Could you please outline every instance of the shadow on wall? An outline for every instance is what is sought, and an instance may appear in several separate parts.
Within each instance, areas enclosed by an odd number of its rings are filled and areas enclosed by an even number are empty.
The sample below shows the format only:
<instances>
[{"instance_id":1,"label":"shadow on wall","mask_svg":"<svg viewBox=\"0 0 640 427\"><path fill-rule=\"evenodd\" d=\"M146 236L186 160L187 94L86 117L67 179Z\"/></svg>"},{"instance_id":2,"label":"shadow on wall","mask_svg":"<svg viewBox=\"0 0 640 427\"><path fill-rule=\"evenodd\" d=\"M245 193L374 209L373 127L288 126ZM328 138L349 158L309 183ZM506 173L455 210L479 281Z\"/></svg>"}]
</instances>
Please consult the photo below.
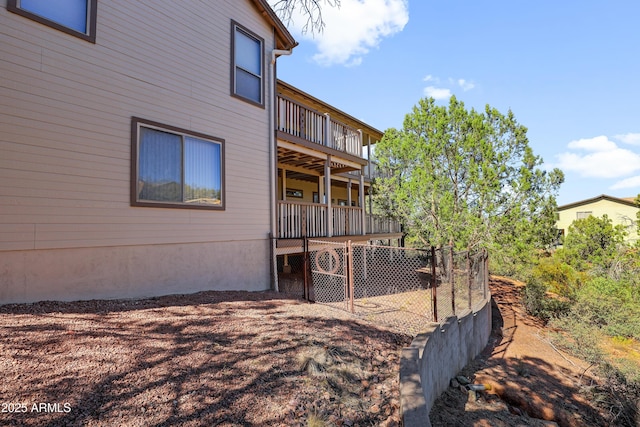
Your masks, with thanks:
<instances>
[{"instance_id":1,"label":"shadow on wall","mask_svg":"<svg viewBox=\"0 0 640 427\"><path fill-rule=\"evenodd\" d=\"M436 325L433 330L416 336L410 346L403 349L400 370L400 390L404 427L423 426L431 426L429 419L429 412L437 397L448 388L450 379L477 356L486 347L491 331L491 301L489 297L481 308L475 312L471 312L460 318L453 316L440 325Z\"/></svg>"}]
</instances>

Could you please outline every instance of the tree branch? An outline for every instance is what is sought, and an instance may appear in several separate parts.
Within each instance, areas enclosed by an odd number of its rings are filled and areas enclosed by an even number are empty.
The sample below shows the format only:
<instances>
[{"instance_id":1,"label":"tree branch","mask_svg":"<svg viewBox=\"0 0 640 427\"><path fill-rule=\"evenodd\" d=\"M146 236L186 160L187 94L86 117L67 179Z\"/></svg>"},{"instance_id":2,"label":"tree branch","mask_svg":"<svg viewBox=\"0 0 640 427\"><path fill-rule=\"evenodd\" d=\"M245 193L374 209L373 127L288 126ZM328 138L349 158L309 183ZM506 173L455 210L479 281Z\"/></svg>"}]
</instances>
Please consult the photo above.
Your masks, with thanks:
<instances>
[{"instance_id":1,"label":"tree branch","mask_svg":"<svg viewBox=\"0 0 640 427\"><path fill-rule=\"evenodd\" d=\"M340 0L276 0L271 2L272 8L283 22L288 25L293 23L293 18L296 10L298 10L302 16L307 18L306 22L302 27L302 32L306 33L310 31L312 35L316 32L320 33L324 30L325 24L322 14L322 9L324 6L335 7L340 7Z\"/></svg>"}]
</instances>

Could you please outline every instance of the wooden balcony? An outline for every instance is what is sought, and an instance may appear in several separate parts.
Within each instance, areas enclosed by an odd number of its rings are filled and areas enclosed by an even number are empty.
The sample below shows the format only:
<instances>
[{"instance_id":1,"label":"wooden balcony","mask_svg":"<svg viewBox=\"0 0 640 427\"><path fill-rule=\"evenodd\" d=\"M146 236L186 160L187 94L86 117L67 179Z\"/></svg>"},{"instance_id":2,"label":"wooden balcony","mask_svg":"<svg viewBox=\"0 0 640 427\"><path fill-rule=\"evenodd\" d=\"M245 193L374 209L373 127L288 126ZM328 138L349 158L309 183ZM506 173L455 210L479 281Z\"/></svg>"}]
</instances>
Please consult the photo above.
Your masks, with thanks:
<instances>
[{"instance_id":1,"label":"wooden balcony","mask_svg":"<svg viewBox=\"0 0 640 427\"><path fill-rule=\"evenodd\" d=\"M277 119L276 126L279 136L303 144L308 147L325 148L331 154L344 154L362 159L363 142L362 137L362 132L331 117L329 113L322 113L289 98L279 95L277 101Z\"/></svg>"},{"instance_id":2,"label":"wooden balcony","mask_svg":"<svg viewBox=\"0 0 640 427\"><path fill-rule=\"evenodd\" d=\"M278 222L278 238L284 239L308 237L318 238L323 237L355 236L381 234L401 234L401 227L397 221L387 218L363 213L362 209L358 207L340 206L331 206L332 219L330 225L327 205L319 204L288 201L279 201L277 210Z\"/></svg>"}]
</instances>

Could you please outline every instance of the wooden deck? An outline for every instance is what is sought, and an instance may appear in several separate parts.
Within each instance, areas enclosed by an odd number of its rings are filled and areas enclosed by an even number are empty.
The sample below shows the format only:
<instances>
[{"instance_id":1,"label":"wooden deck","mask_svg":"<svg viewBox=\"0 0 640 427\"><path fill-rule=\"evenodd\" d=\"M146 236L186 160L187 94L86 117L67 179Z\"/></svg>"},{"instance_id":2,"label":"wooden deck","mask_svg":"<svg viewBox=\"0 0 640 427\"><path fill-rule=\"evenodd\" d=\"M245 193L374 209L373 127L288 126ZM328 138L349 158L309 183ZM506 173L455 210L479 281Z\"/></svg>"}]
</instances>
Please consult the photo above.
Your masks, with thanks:
<instances>
[{"instance_id":1,"label":"wooden deck","mask_svg":"<svg viewBox=\"0 0 640 427\"><path fill-rule=\"evenodd\" d=\"M388 218L364 213L363 208L344 206L332 206L331 225L328 219L328 207L324 204L308 203L292 201L279 201L277 210L278 222L278 238L289 238L343 236L358 235L389 234L401 233L401 228L399 222Z\"/></svg>"}]
</instances>

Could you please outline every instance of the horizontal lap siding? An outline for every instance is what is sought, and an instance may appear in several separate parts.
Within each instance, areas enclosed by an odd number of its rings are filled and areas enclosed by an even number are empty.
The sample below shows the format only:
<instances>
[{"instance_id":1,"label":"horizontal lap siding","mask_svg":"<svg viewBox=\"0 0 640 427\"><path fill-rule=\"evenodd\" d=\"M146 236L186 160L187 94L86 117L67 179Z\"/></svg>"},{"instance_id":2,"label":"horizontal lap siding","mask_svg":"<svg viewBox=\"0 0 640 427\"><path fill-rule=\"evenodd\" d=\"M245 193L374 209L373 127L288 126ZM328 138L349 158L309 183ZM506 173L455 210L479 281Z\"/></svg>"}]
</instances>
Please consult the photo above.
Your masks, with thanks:
<instances>
[{"instance_id":1,"label":"horizontal lap siding","mask_svg":"<svg viewBox=\"0 0 640 427\"><path fill-rule=\"evenodd\" d=\"M97 44L86 42L7 11L6 0L0 1L0 250L41 249L265 239L269 231L268 108L259 108L230 96L230 24L232 19L264 38L267 49L271 46L271 30L250 2L233 0L209 2L160 0L138 1L98 1ZM215 211L130 207L130 125L132 115L225 139L226 211Z\"/></svg>"}]
</instances>

